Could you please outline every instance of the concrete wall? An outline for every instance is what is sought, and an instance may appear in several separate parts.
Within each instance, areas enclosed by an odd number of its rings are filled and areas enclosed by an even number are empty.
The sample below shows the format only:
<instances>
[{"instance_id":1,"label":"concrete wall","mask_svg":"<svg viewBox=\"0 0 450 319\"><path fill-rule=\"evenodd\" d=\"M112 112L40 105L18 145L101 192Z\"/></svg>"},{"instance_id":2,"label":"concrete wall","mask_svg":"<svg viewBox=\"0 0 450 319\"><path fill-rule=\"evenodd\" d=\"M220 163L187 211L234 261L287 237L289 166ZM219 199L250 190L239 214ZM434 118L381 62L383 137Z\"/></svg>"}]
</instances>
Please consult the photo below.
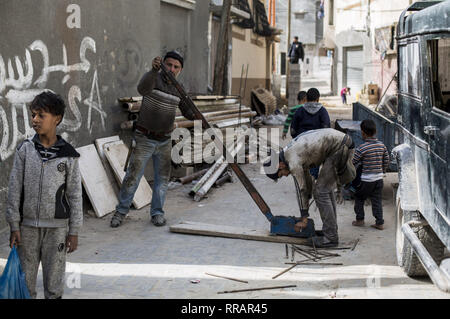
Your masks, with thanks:
<instances>
[{"instance_id":1,"label":"concrete wall","mask_svg":"<svg viewBox=\"0 0 450 319\"><path fill-rule=\"evenodd\" d=\"M16 146L26 137L34 135L34 131L30 128L30 113L27 107L35 95L46 89L50 89L62 95L67 105L66 114L58 132L76 147L93 143L96 138L119 134L125 137L129 132L120 132L120 123L128 118L116 102L119 97L138 95L136 88L138 81L145 71L150 69L152 57L163 53L165 49L181 48L187 57L181 80L189 91L206 92L208 70L202 61L208 48L207 37L198 36L207 33L208 13L208 0L197 0L196 10L189 10L155 0L144 1L124 0L70 0L36 0L31 2L26 0L3 0L0 5L0 30L2 34L0 42L0 160L0 230L5 226L4 217L8 179Z\"/></svg>"},{"instance_id":2,"label":"concrete wall","mask_svg":"<svg viewBox=\"0 0 450 319\"><path fill-rule=\"evenodd\" d=\"M291 1L291 38L290 42L292 42L292 38L295 36L299 36L299 41L305 44L316 44L316 0L306 0L302 1Z\"/></svg>"},{"instance_id":3,"label":"concrete wall","mask_svg":"<svg viewBox=\"0 0 450 319\"><path fill-rule=\"evenodd\" d=\"M170 50L176 49L183 54L185 66L180 76L180 81L184 83L185 87L189 92L206 93L208 82L208 59L209 55L208 38L209 0L197 0L195 10L190 10L165 3L161 3L160 30L161 55Z\"/></svg>"},{"instance_id":4,"label":"concrete wall","mask_svg":"<svg viewBox=\"0 0 450 319\"><path fill-rule=\"evenodd\" d=\"M232 27L232 60L231 73L232 79L231 94L239 96L240 84L244 90L245 76L248 64L248 74L245 95L242 101L244 105L250 106L250 100L251 90L258 87L262 87L270 90L271 68L271 47L268 45L265 37L255 34L252 29L244 29L234 25ZM244 75L241 83L242 66L244 66Z\"/></svg>"},{"instance_id":5,"label":"concrete wall","mask_svg":"<svg viewBox=\"0 0 450 319\"><path fill-rule=\"evenodd\" d=\"M299 41L305 44L316 44L316 0L304 0L300 1L296 0L291 0L291 39L287 40L287 14L288 0L276 0L276 28L284 30L284 33L280 36L281 40L280 44L281 52L287 52L288 43L291 43L294 36L299 36ZM306 12L303 14L300 12Z\"/></svg>"}]
</instances>

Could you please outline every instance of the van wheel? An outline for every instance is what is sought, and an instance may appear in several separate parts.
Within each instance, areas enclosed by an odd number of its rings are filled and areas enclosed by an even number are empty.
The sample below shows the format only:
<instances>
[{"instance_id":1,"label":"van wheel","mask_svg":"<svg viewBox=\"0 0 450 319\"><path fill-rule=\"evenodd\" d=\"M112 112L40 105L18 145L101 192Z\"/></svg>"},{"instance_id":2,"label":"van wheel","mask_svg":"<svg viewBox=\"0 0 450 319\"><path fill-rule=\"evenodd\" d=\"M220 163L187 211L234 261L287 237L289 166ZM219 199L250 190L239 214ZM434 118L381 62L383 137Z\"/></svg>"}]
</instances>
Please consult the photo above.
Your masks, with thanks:
<instances>
[{"instance_id":1,"label":"van wheel","mask_svg":"<svg viewBox=\"0 0 450 319\"><path fill-rule=\"evenodd\" d=\"M397 261L399 266L402 267L406 274L411 277L420 277L427 276L427 273L413 249L401 230L402 225L410 221L418 221L422 220L421 214L417 211L405 211L401 209L399 200L397 201L396 232L396 245ZM422 226L418 227L411 227L416 235L425 247L431 256L438 265L442 260L444 256L444 246L430 226Z\"/></svg>"}]
</instances>

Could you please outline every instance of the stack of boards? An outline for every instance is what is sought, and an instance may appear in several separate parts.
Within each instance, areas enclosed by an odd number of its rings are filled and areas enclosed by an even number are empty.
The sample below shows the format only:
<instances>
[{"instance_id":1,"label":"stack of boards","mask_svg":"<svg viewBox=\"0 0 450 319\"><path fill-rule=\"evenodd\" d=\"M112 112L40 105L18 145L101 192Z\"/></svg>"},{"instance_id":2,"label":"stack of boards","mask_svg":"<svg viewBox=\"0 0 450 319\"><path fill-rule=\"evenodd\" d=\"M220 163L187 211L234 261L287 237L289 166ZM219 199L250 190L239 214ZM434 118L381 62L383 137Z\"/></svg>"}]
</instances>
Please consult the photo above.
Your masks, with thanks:
<instances>
[{"instance_id":1,"label":"stack of boards","mask_svg":"<svg viewBox=\"0 0 450 319\"><path fill-rule=\"evenodd\" d=\"M128 153L128 148L118 136L112 136L95 140L95 145L92 144L77 148L77 152L80 153L79 164L83 186L90 200L97 217L102 217L114 211L118 202L118 196L119 190L125 175L124 167ZM140 181L139 185L132 202L135 209L139 209L149 204L152 196L152 190L149 184L143 176Z\"/></svg>"}]
</instances>

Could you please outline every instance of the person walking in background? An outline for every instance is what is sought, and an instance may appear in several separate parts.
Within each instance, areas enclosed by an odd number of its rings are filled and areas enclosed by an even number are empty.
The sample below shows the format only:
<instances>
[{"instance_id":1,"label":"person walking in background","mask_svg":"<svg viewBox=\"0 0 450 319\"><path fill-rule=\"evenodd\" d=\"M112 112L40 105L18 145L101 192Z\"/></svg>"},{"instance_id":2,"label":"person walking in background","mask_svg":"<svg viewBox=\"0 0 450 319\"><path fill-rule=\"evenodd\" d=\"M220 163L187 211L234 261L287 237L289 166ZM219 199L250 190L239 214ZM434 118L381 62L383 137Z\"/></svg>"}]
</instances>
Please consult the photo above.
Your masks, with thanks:
<instances>
[{"instance_id":1,"label":"person walking in background","mask_svg":"<svg viewBox=\"0 0 450 319\"><path fill-rule=\"evenodd\" d=\"M298 108L302 106L306 101L306 91L300 91L297 96L297 98L298 104L294 106L290 109L283 128L282 139L284 140L286 137L288 131L291 124L292 119ZM291 137L292 135L292 130L291 132Z\"/></svg>"},{"instance_id":2,"label":"person walking in background","mask_svg":"<svg viewBox=\"0 0 450 319\"><path fill-rule=\"evenodd\" d=\"M300 59L303 63L304 57L304 52L303 45L302 43L298 41L298 36L295 36L293 42L290 47L289 50L288 54L288 58L291 64L298 64L299 60Z\"/></svg>"},{"instance_id":3,"label":"person walking in background","mask_svg":"<svg viewBox=\"0 0 450 319\"><path fill-rule=\"evenodd\" d=\"M347 94L350 95L350 87L344 87L341 91L340 93L343 105L347 105Z\"/></svg>"}]
</instances>

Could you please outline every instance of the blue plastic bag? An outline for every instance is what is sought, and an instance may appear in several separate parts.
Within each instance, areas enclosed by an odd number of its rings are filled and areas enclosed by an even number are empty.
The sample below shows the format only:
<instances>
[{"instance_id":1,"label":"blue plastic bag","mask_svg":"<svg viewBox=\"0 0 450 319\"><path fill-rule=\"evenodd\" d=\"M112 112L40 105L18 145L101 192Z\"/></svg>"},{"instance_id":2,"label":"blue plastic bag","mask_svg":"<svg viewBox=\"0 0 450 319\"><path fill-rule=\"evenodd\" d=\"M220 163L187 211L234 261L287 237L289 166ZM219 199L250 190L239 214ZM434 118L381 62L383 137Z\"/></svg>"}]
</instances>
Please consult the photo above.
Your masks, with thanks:
<instances>
[{"instance_id":1,"label":"blue plastic bag","mask_svg":"<svg viewBox=\"0 0 450 319\"><path fill-rule=\"evenodd\" d=\"M2 275L0 278L0 299L31 299L25 280L25 275L21 268L20 260L17 251L14 245L9 255L7 263Z\"/></svg>"}]
</instances>

